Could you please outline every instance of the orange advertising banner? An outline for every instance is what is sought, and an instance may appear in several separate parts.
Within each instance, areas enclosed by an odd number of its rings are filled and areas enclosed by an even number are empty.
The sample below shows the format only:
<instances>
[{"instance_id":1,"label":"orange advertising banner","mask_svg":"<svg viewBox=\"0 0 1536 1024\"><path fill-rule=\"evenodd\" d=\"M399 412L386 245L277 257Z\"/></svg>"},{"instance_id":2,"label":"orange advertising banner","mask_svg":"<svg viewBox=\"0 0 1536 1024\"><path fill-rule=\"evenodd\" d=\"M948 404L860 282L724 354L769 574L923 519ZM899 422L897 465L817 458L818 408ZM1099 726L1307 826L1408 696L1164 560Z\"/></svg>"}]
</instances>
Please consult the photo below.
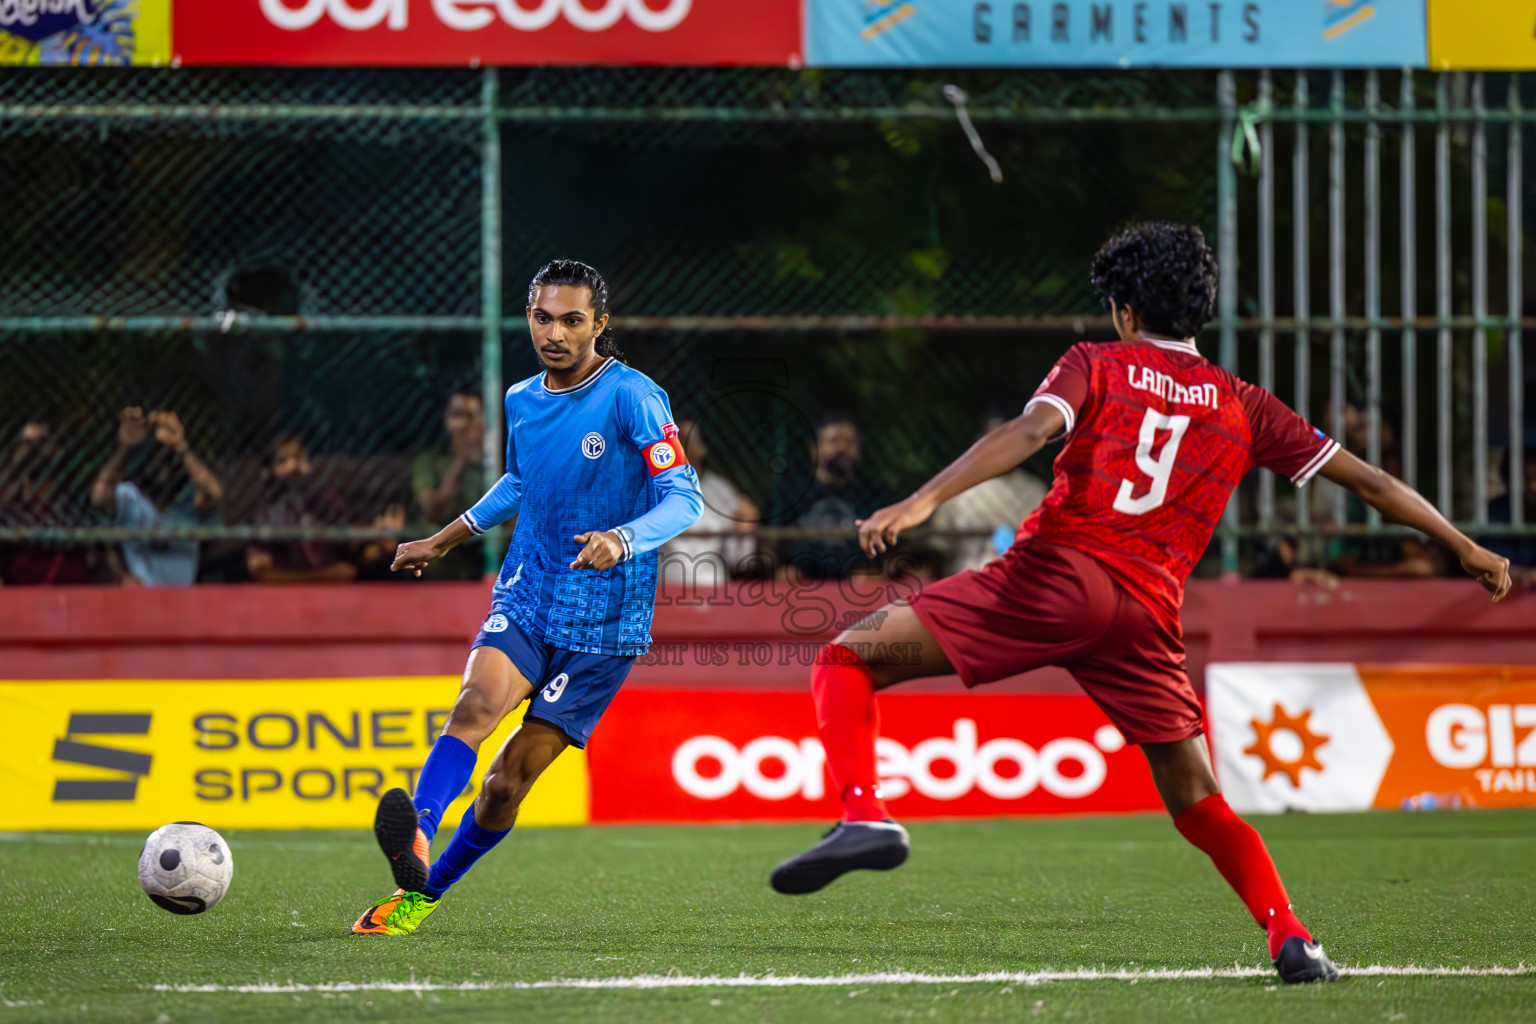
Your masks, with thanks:
<instances>
[{"instance_id":1,"label":"orange advertising banner","mask_svg":"<svg viewBox=\"0 0 1536 1024\"><path fill-rule=\"evenodd\" d=\"M1473 806L1522 806L1536 804L1536 669L1491 667L1439 668L1361 666L1357 667L1361 680L1396 747L1376 795L1376 807L1397 806L1429 794Z\"/></svg>"},{"instance_id":2,"label":"orange advertising banner","mask_svg":"<svg viewBox=\"0 0 1536 1024\"><path fill-rule=\"evenodd\" d=\"M1207 710L1219 775L1232 806L1243 811L1401 809L1536 806L1536 667L1300 664L1219 664L1207 669Z\"/></svg>"}]
</instances>

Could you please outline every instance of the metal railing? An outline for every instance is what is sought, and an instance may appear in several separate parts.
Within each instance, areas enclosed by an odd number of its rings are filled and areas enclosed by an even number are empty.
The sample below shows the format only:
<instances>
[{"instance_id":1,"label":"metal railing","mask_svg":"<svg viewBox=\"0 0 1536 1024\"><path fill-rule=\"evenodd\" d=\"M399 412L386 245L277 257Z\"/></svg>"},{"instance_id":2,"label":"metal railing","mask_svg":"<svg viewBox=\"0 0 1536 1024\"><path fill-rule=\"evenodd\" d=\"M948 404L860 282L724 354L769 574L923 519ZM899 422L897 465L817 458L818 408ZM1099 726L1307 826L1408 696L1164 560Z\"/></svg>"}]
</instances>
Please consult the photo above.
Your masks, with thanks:
<instances>
[{"instance_id":1,"label":"metal railing","mask_svg":"<svg viewBox=\"0 0 1536 1024\"><path fill-rule=\"evenodd\" d=\"M1343 436L1353 391L1365 418L1364 456L1376 463L1391 454L1409 484L1427 484L1440 509L1471 529L1488 529L1491 449L1508 453L1509 531L1524 529L1524 422L1522 334L1523 132L1536 116L1522 104L1520 75L1432 76L1411 71L1152 73L1071 77L1029 73L892 75L815 72L594 72L588 85L572 73L484 71L424 78L419 101L392 87L353 102L334 89L315 88L318 99L271 97L258 85L138 92L110 84L96 91L31 84L12 71L0 78L0 133L143 130L165 126L215 135L226 127L375 125L381 134L445 127L453 144L473 148L479 182L473 311L445 308L391 313L330 307L291 315L184 308L163 312L90 308L27 310L25 302L0 301L0 339L98 332L160 336L360 336L370 332L432 333L480 339L476 367L488 415L482 469L488 482L501 473L505 341L524 327L508 310L507 166L529 133L574 126L637 126L657 132L798 131L843 124L898 135L903 124L950 130L957 110L940 95L944 82L965 79L969 115L1014 176L1036 132L1098 125L1142 129L1210 126L1216 147L1210 207L1222 275L1215 335L1221 363L1279 394L1301 413ZM761 311L727 312L677 307L616 316L615 329L677 346L692 335L869 335L903 331L949 336L1004 331L1039 338L1047 364L1071 337L1108 330L1079 287L1027 311L857 308L861 300L834 297L823 310L768 296ZM1310 507L1268 474L1258 474L1249 497L1235 499L1220 533L1223 566L1238 568L1240 539L1256 533L1381 530L1376 514L1352 525L1341 493L1317 523ZM1490 314L1489 217L1499 169L1503 172L1504 315ZM101 540L101 527L8 527L6 539ZM1433 229L1421 232L1418 181L1432 165ZM260 526L201 527L198 536L259 537ZM1396 204L1381 181L1397 146ZM1432 368L1431 417L1420 416L1425 371ZM1432 240L1434 273L1420 273L1422 240ZM1490 161L1489 132L1504 135L1503 158ZM1395 269L1397 308L1382 299ZM1163 155L1116 153L1127 165ZM1452 231L1461 216L1471 225L1465 243ZM1507 385L1500 396L1489 385L1502 367ZM1185 216L1182 210L1143 209L1144 216ZM1089 254L1072 251L1056 258L1075 266ZM1384 426L1396 435L1395 452L1384 451ZM1421 151L1420 126L1432 134L1432 151ZM1384 245L1396 242L1399 259L1384 258ZM1326 315L1312 307L1326 287ZM1289 183L1288 209L1276 196Z\"/></svg>"},{"instance_id":2,"label":"metal railing","mask_svg":"<svg viewBox=\"0 0 1536 1024\"><path fill-rule=\"evenodd\" d=\"M1280 393L1304 416L1325 421L1339 434L1355 389L1365 420L1364 458L1382 463L1384 423L1397 430L1400 475L1413 486L1427 481L1439 510L1472 530L1489 532L1491 375L1506 373L1501 445L1509 465L1502 484L1511 496L1509 529L1524 527L1524 423L1523 296L1523 133L1535 118L1522 104L1520 75L1427 75L1406 69L1398 74L1396 105L1383 102L1382 71L1278 74L1261 70L1249 82L1252 103L1238 108L1234 72L1220 72L1223 132L1248 132L1259 152L1251 198L1225 159L1219 181L1222 361L1232 369L1251 367L1257 384L1276 390L1278 337L1291 335L1291 389ZM1489 160L1489 131L1504 133L1503 179L1506 287L1502 315L1489 313L1490 187L1498 182ZM1276 225L1277 146L1289 143L1291 311L1283 318L1276 308L1276 277L1282 239ZM1433 275L1420 273L1418 131L1421 124L1433 130ZM1326 317L1313 313L1313 288L1318 279L1312 238L1321 189L1314 181L1313 145L1321 134L1326 154ZM1254 203L1256 274L1240 278L1239 204ZM1419 333L1433 331L1433 417L1427 425L1419 411L1422 372ZM1256 525L1261 529L1279 528L1274 477L1258 477ZM1398 297L1394 316L1383 312L1384 245L1397 246ZM1397 204L1383 199L1383 146L1397 146ZM1345 494L1336 491L1325 526L1346 528ZM1383 369L1384 343L1396 334L1398 374L1390 382ZM1255 327L1257 343L1250 359L1238 360L1237 333ZM1307 502L1297 502L1291 524L1304 530L1314 527ZM1421 439L1431 427L1433 460L1426 477L1420 464ZM1229 516L1223 560L1232 566L1237 528ZM1433 282L1433 316L1422 315L1421 281ZM1357 227L1347 219L1346 197L1358 197L1364 209ZM1496 78L1505 101L1495 108L1485 101L1490 78ZM1257 320L1238 318L1238 304L1256 295ZM1460 246L1452 228L1458 216L1470 222L1470 238ZM1314 365L1314 343L1326 337L1326 362ZM1390 394L1401 403L1389 425L1383 402ZM1396 224L1383 236L1384 211L1397 206ZM1490 363L1490 336L1498 337L1502 358ZM1418 103L1426 88L1434 90L1431 108ZM1328 84L1324 97L1310 91L1321 77ZM1371 509L1366 522L1373 531L1382 525ZM1465 173L1452 159L1459 140Z\"/></svg>"}]
</instances>

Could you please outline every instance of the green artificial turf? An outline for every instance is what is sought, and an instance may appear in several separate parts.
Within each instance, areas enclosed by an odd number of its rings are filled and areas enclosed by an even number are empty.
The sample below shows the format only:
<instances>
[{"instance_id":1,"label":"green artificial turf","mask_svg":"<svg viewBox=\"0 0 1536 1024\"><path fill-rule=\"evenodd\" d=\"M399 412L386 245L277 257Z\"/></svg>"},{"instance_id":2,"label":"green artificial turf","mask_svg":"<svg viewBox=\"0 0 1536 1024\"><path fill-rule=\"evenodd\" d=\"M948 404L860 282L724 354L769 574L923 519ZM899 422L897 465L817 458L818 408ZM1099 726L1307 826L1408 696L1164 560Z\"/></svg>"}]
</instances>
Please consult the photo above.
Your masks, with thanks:
<instances>
[{"instance_id":1,"label":"green artificial turf","mask_svg":"<svg viewBox=\"0 0 1536 1024\"><path fill-rule=\"evenodd\" d=\"M920 984L841 983L820 988L512 989L268 993L155 991L154 986L423 981L508 986L516 982L641 976L842 975L900 971L963 975L1072 969L1139 970L1268 965L1261 934L1203 856L1182 842L1165 818L1135 817L915 823L913 858L897 873L853 875L810 897L780 898L765 883L772 865L818 838L811 826L644 827L531 830L515 833L459 884L417 935L407 938L351 937L345 930L364 908L392 888L371 836L357 832L230 832L235 882L225 902L199 917L177 917L155 908L138 890L134 871L141 836L118 833L7 835L0 846L0 1020L283 1021L287 1020L772 1021L976 1020L1445 1021L1536 1019L1536 977L1350 977L1330 986L1279 988L1267 977ZM1481 968L1536 963L1536 814L1523 812L1260 817L1254 821L1269 843L1300 913L1339 963Z\"/></svg>"}]
</instances>

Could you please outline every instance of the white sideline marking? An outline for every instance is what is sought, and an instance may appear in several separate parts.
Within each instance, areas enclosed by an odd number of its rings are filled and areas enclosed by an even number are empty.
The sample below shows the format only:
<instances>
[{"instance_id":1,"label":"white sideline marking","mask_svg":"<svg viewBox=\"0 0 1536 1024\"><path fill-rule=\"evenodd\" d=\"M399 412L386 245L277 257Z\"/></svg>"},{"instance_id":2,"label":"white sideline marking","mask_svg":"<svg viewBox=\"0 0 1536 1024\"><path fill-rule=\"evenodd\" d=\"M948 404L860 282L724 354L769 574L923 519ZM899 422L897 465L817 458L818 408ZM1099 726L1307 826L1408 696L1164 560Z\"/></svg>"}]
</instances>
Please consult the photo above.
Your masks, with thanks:
<instances>
[{"instance_id":1,"label":"white sideline marking","mask_svg":"<svg viewBox=\"0 0 1536 1024\"><path fill-rule=\"evenodd\" d=\"M533 981L444 983L427 981L299 983L263 983L243 985L155 985L152 989L159 992L277 994L370 992L462 992L561 989L770 988L888 985L942 985L996 983L1028 985L1068 981L1147 981L1275 978L1272 969L1256 967L1132 970L1078 969L1074 970L964 974L935 974L912 972L889 972L827 976L785 975L693 976L661 975ZM1340 968L1341 975L1355 977L1471 977L1536 975L1536 967L1522 964L1514 967L1436 967L1376 965Z\"/></svg>"}]
</instances>

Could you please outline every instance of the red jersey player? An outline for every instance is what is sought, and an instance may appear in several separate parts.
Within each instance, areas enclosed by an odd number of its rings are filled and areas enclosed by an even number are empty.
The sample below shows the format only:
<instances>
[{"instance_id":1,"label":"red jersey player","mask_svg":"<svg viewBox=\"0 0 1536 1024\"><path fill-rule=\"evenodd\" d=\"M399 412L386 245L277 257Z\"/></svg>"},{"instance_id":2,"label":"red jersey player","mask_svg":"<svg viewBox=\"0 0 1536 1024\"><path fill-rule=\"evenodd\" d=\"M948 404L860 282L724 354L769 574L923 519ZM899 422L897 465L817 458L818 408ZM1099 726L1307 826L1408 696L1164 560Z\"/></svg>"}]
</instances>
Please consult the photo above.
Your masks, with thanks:
<instances>
[{"instance_id":1,"label":"red jersey player","mask_svg":"<svg viewBox=\"0 0 1536 1024\"><path fill-rule=\"evenodd\" d=\"M1130 742L1141 746L1162 799L1179 832L1209 856L1267 934L1270 954L1283 982L1332 981L1337 971L1296 916L1260 836L1230 810L1219 790L1202 734L1201 709L1186 673L1179 614L1184 581L1208 543L1234 488L1253 465L1282 473L1300 487L1318 473L1355 493L1389 520L1417 528L1445 544L1498 601L1510 587L1508 561L1474 544L1407 485L1350 455L1273 396L1203 359L1191 338L1210 320L1215 300L1216 262L1197 227L1145 222L1112 237L1093 259L1092 281L1107 302L1120 342L1077 344L1060 360L1017 418L988 434L910 497L859 522L860 545L874 557L952 496L1016 467L1052 439L1065 436L1049 497L1024 523L1010 551L978 572L964 571L842 633L818 658L810 680L820 734L845 815L819 845L775 868L771 885L786 895L817 891L850 869L894 869L908 858L909 836L886 812L876 775L877 690L917 677L956 673L971 687L1046 665L1066 667ZM896 653L863 661L855 650Z\"/></svg>"}]
</instances>

